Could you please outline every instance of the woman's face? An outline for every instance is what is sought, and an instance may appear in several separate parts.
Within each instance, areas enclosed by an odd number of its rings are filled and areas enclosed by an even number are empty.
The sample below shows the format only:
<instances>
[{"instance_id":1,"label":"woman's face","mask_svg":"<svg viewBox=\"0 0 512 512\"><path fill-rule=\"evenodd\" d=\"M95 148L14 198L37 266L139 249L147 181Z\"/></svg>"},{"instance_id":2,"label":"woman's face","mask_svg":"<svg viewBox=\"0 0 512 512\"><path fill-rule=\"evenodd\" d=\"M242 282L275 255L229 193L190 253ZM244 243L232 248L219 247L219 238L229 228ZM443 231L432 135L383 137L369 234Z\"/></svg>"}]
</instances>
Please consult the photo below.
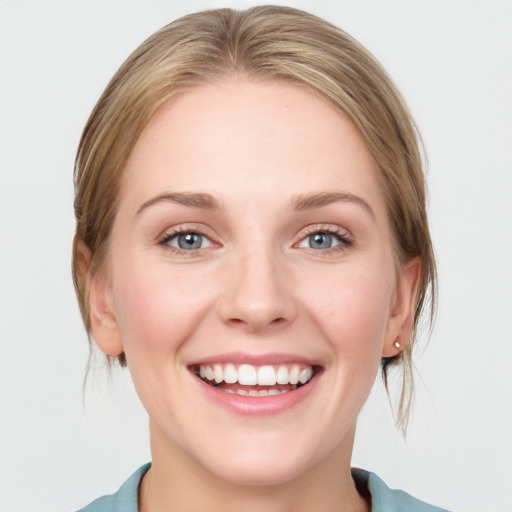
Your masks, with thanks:
<instances>
[{"instance_id":1,"label":"woman's face","mask_svg":"<svg viewBox=\"0 0 512 512\"><path fill-rule=\"evenodd\" d=\"M144 129L128 161L111 238L106 274L94 280L91 296L95 340L105 352L114 355L124 350L135 386L150 418L153 445L162 453L177 454L228 482L261 483L287 481L335 455L340 460L349 460L356 418L370 390L382 355L395 355L394 340L407 331L417 266L397 270L383 193L379 184L377 166L353 124L325 100L303 88L278 82L257 83L234 79L224 83L196 87L164 105Z\"/></svg>"}]
</instances>

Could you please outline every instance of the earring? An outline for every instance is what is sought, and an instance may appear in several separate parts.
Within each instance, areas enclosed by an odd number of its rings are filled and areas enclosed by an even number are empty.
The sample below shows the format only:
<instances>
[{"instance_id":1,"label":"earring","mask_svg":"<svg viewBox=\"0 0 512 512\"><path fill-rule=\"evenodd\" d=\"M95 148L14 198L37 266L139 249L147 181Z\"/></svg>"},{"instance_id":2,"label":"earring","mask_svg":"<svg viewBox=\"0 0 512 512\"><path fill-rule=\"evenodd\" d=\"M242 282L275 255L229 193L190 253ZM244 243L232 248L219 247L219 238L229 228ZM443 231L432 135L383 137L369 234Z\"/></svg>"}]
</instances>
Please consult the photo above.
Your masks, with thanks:
<instances>
[{"instance_id":1,"label":"earring","mask_svg":"<svg viewBox=\"0 0 512 512\"><path fill-rule=\"evenodd\" d=\"M394 347L398 349L400 348L400 343L398 341L398 340L394 342Z\"/></svg>"}]
</instances>

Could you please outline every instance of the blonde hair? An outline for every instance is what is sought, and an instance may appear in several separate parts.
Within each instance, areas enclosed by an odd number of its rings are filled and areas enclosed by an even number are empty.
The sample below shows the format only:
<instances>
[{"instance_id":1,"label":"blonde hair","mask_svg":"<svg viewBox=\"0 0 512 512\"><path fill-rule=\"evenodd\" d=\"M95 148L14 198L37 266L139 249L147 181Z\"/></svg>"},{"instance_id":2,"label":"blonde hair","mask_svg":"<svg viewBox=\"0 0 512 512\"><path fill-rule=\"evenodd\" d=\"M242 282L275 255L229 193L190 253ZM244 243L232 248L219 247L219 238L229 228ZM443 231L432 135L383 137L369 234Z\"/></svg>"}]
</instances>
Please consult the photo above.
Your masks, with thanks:
<instances>
[{"instance_id":1,"label":"blonde hair","mask_svg":"<svg viewBox=\"0 0 512 512\"><path fill-rule=\"evenodd\" d=\"M424 176L420 142L414 123L400 94L382 67L366 49L342 30L321 19L303 11L285 7L262 6L243 11L220 9L188 15L166 26L147 39L123 64L107 86L90 116L82 134L75 163L75 204L76 230L73 252L73 278L86 331L91 334L88 294L78 260L78 243L84 243L91 252L91 272L99 271L107 253L109 236L114 220L124 165L140 134L156 110L177 93L198 84L220 80L235 75L241 75L251 80L282 80L308 87L327 99L349 117L361 134L380 169L380 178L386 198L397 258L402 263L419 256L421 263L421 272L415 306L413 333L399 356L382 360L382 370L387 388L387 373L390 366L402 363L402 388L397 423L405 432L412 395L412 352L421 315L430 299L430 319L432 323L435 306L436 286L436 268L427 220ZM127 364L122 354L118 359L121 365Z\"/></svg>"}]
</instances>

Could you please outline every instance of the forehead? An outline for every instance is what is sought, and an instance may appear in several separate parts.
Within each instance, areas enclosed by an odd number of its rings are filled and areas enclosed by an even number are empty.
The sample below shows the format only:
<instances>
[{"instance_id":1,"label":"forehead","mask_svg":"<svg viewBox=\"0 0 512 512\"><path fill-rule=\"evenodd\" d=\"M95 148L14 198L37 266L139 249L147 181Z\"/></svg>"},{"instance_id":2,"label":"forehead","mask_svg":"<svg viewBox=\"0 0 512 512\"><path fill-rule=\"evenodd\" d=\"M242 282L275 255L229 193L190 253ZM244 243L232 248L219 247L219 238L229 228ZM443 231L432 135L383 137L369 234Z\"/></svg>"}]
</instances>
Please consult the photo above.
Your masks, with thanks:
<instances>
[{"instance_id":1,"label":"forehead","mask_svg":"<svg viewBox=\"0 0 512 512\"><path fill-rule=\"evenodd\" d=\"M153 195L167 191L202 192L210 193L222 200L259 194L263 197L282 195L282 199L316 190L340 190L351 193L363 194L378 207L384 206L378 178L378 168L363 139L349 119L329 102L307 88L282 82L255 82L239 79L198 86L169 101L159 109L142 132L127 162L121 194L121 202L142 203Z\"/></svg>"}]
</instances>

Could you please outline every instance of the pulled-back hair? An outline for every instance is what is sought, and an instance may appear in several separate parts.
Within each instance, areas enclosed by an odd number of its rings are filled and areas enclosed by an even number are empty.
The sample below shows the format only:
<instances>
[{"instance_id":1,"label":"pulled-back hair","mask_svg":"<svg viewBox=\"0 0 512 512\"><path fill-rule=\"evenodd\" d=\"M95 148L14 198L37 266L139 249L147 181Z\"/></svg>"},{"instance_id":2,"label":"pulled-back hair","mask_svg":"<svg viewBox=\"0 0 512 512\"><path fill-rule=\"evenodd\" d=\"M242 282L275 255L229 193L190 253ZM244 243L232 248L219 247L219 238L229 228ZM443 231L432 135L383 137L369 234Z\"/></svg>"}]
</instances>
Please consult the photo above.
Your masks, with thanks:
<instances>
[{"instance_id":1,"label":"pulled-back hair","mask_svg":"<svg viewBox=\"0 0 512 512\"><path fill-rule=\"evenodd\" d=\"M364 47L339 28L306 12L286 7L262 6L243 11L224 9L206 11L186 16L164 27L142 43L124 63L109 83L96 105L85 126L78 149L75 168L75 201L76 231L73 253L73 276L84 324L90 336L91 326L87 286L78 261L78 243L84 243L91 252L90 273L102 269L108 250L108 244L119 200L119 192L125 164L141 132L157 109L175 95L194 86L240 76L255 81L280 80L309 88L328 100L351 120L364 139L379 168L379 179L385 195L397 262L404 263L418 256L422 262L411 338L398 356L381 360L386 387L389 366L402 363L403 383L397 422L405 430L412 396L412 352L421 315L428 306L431 322L434 314L436 290L436 268L427 220L424 176L420 140L412 118L399 92L379 63ZM126 364L123 353L117 359L122 366Z\"/></svg>"}]
</instances>

